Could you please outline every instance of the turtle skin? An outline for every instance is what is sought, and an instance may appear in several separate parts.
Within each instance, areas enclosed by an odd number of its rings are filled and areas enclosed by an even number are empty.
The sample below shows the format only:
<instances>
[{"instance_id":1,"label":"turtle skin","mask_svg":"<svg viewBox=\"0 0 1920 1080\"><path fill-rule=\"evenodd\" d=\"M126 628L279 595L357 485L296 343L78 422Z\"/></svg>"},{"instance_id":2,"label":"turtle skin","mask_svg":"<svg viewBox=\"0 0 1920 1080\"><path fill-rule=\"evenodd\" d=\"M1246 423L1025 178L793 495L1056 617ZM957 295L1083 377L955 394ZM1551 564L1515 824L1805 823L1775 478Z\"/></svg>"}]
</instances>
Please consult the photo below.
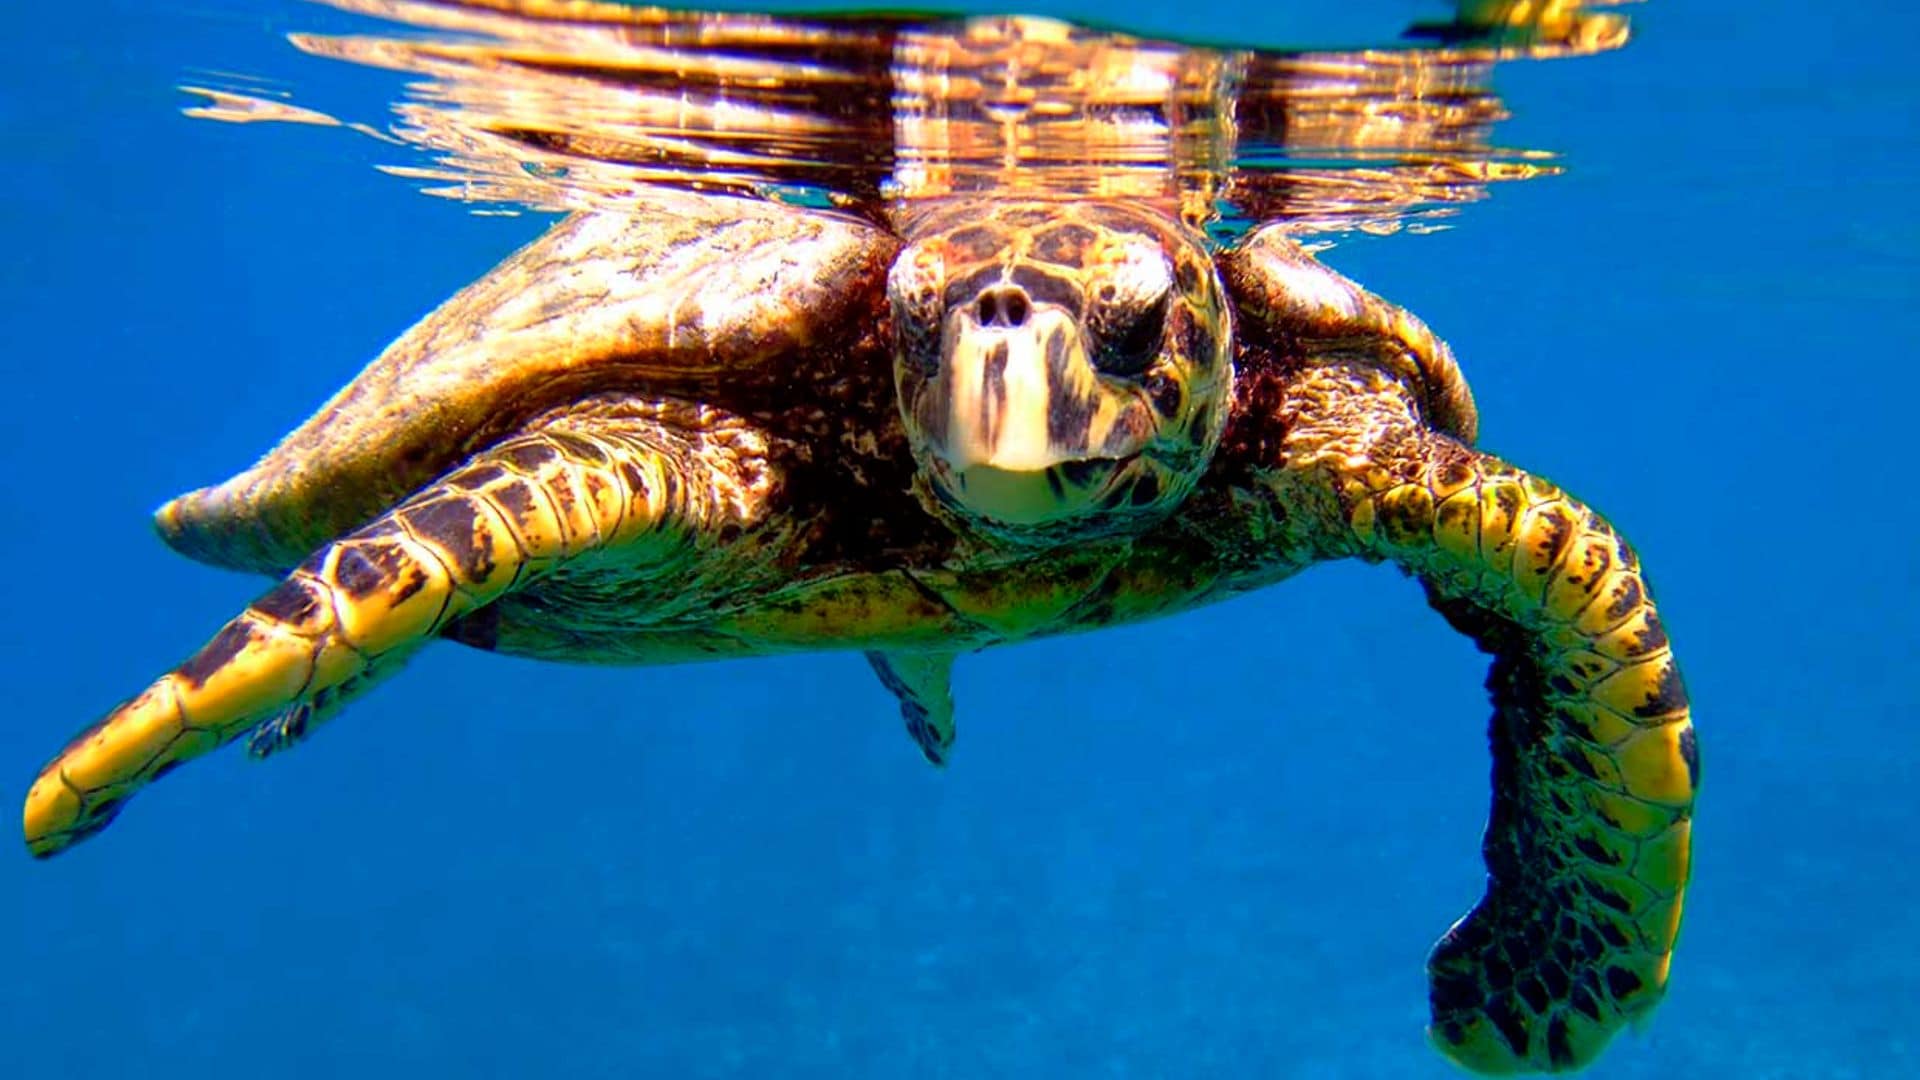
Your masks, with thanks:
<instances>
[{"instance_id":1,"label":"turtle skin","mask_svg":"<svg viewBox=\"0 0 1920 1080\"><path fill-rule=\"evenodd\" d=\"M1697 758L1686 693L1635 553L1601 517L1552 484L1474 448L1475 409L1449 351L1422 323L1318 263L1275 224L1219 252L1158 207L1120 203L971 198L916 208L886 224L714 195L656 214L572 216L424 319L259 464L224 484L175 499L156 515L162 537L193 558L281 578L193 656L75 738L38 775L23 812L28 849L47 857L104 828L134 792L187 759L249 734L257 755L293 745L433 640L541 658L651 664L823 648L864 650L925 758L944 764L953 748L952 658L979 648L1164 615L1272 584L1313 563L1346 557L1393 564L1422 583L1433 607L1491 656L1493 803L1484 842L1487 894L1443 936L1429 959L1433 1043L1451 1059L1483 1073L1579 1068L1663 996L1688 873Z\"/></svg>"}]
</instances>

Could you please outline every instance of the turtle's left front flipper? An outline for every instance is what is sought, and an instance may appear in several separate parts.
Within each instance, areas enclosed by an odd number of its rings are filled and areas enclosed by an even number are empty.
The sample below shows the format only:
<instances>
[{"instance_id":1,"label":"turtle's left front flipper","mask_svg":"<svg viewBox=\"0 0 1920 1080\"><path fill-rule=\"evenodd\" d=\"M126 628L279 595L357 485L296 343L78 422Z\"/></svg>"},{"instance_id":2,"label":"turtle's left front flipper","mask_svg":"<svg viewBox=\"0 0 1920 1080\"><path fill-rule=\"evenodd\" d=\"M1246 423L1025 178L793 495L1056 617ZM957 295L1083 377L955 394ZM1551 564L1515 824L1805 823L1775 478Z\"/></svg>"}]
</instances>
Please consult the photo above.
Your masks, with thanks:
<instances>
[{"instance_id":1,"label":"turtle's left front flipper","mask_svg":"<svg viewBox=\"0 0 1920 1080\"><path fill-rule=\"evenodd\" d=\"M1488 871L1487 894L1439 941L1430 958L1432 1037L1442 1052L1469 1068L1491 1073L1575 1069L1591 1061L1620 1026L1650 1009L1664 992L1688 875L1697 761L1687 696L1634 552L1599 516L1554 486L1428 427L1416 397L1377 363L1336 360L1297 371L1281 399L1285 462L1272 478L1286 506L1323 507L1324 554L1391 560L1423 582L1432 605L1494 657L1490 676L1494 798L1482 848Z\"/></svg>"},{"instance_id":2,"label":"turtle's left front flipper","mask_svg":"<svg viewBox=\"0 0 1920 1080\"><path fill-rule=\"evenodd\" d=\"M323 547L223 628L201 651L77 737L42 770L25 799L23 830L32 854L47 857L104 828L132 794L168 770L262 725L255 750L270 749L298 736L454 623L540 576L579 560L622 560L637 574L669 574L682 552L754 523L766 494L764 446L745 428L683 435L614 399L597 408L586 406L499 443L367 525Z\"/></svg>"}]
</instances>

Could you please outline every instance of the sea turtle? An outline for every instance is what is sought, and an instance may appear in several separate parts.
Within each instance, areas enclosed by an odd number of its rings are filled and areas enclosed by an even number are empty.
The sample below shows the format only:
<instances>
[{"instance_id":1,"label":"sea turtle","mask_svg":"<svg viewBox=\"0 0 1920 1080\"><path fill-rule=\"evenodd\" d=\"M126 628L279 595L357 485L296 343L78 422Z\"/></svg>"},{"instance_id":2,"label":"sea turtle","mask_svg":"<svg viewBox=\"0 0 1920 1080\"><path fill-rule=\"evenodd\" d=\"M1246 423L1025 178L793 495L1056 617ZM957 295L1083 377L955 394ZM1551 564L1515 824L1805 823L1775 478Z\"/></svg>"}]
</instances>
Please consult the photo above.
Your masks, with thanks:
<instances>
[{"instance_id":1,"label":"sea turtle","mask_svg":"<svg viewBox=\"0 0 1920 1080\"><path fill-rule=\"evenodd\" d=\"M257 754L288 746L431 640L542 658L649 663L827 648L864 649L928 761L945 762L955 737L949 679L953 657L982 647L1173 612L1270 584L1322 559L1390 561L1421 581L1434 608L1491 654L1493 789L1486 897L1443 936L1430 959L1433 1040L1450 1057L1485 1072L1578 1067L1663 994L1686 881L1696 761L1686 695L1634 553L1602 518L1553 485L1473 448L1476 410L1447 347L1418 320L1327 268L1274 223L1221 250L1161 207L1119 199L949 197L911 206L888 226L831 211L691 193L666 212L574 214L429 315L251 470L165 504L156 521L168 544L204 562L283 576L198 652L73 740L39 775L25 801L29 849L46 857L103 828L136 790L182 762L250 732Z\"/></svg>"}]
</instances>

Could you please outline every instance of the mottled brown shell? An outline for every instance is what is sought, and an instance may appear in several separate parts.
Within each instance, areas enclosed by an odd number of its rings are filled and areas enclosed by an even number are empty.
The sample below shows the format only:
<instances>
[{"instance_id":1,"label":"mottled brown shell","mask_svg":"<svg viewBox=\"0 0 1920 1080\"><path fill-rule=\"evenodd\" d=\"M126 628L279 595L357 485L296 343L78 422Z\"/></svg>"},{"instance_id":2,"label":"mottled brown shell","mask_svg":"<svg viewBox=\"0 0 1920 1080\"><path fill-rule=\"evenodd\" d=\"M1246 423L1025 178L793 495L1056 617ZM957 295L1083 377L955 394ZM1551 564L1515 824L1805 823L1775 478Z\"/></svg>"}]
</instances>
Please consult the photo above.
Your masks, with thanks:
<instances>
[{"instance_id":1,"label":"mottled brown shell","mask_svg":"<svg viewBox=\"0 0 1920 1080\"><path fill-rule=\"evenodd\" d=\"M249 570L284 570L324 542L364 522L531 416L587 394L620 389L709 400L726 397L729 385L775 378L872 330L883 320L884 279L898 242L883 230L848 217L746 199L688 196L681 205L639 216L577 215L560 223L414 326L255 466L225 483L177 498L158 512L156 526L172 546L202 561Z\"/></svg>"},{"instance_id":2,"label":"mottled brown shell","mask_svg":"<svg viewBox=\"0 0 1920 1080\"><path fill-rule=\"evenodd\" d=\"M1413 392L1428 425L1471 446L1477 435L1477 414L1469 388L1448 347L1418 317L1386 301L1320 263L1288 236L1283 225L1269 225L1254 232L1220 258L1222 273L1238 304L1240 334L1273 338L1280 354L1325 360L1348 356L1380 366L1398 377Z\"/></svg>"}]
</instances>

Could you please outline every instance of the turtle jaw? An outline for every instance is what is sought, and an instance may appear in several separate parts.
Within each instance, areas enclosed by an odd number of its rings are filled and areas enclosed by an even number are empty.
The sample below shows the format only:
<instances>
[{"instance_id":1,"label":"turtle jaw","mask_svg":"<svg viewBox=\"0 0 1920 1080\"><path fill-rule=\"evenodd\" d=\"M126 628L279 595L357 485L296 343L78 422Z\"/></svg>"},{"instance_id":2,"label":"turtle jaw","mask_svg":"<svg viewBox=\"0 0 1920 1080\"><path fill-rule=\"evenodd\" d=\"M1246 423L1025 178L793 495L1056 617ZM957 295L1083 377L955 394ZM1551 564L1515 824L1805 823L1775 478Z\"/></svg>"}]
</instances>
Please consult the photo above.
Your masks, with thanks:
<instances>
[{"instance_id":1,"label":"turtle jaw","mask_svg":"<svg viewBox=\"0 0 1920 1080\"><path fill-rule=\"evenodd\" d=\"M936 457L929 473L938 493L948 505L979 513L1000 524L1040 528L1100 506L1121 477L1135 464L1138 454L1118 459L1103 458L1071 460L1034 470L1012 470L984 464L959 469Z\"/></svg>"}]
</instances>

